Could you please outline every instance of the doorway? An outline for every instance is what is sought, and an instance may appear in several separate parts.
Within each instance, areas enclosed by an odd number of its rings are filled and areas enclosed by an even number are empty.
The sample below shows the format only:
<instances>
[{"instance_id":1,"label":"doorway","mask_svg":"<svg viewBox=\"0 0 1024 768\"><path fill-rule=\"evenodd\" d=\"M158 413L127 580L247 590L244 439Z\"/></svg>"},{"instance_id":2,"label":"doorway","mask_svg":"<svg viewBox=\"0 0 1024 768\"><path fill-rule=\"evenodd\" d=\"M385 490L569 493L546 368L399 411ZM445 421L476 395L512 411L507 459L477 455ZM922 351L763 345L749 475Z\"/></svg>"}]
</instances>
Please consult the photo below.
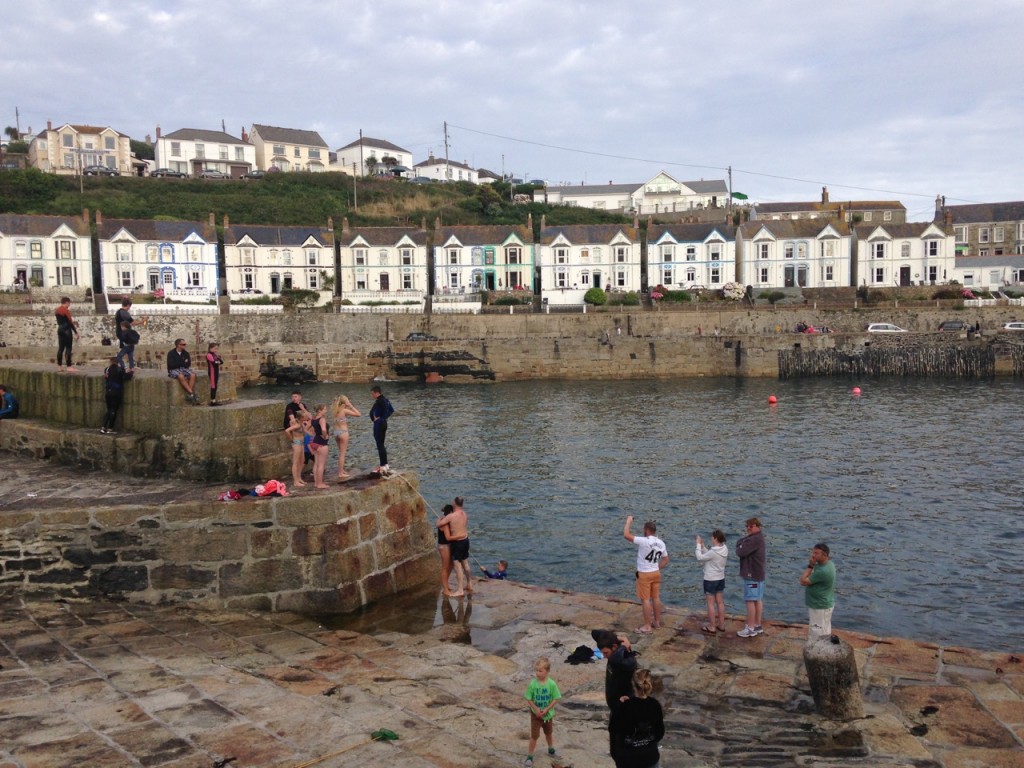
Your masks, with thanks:
<instances>
[{"instance_id":1,"label":"doorway","mask_svg":"<svg viewBox=\"0 0 1024 768\"><path fill-rule=\"evenodd\" d=\"M911 268L908 266L900 266L900 276L899 280L900 286L905 287L911 285Z\"/></svg>"}]
</instances>

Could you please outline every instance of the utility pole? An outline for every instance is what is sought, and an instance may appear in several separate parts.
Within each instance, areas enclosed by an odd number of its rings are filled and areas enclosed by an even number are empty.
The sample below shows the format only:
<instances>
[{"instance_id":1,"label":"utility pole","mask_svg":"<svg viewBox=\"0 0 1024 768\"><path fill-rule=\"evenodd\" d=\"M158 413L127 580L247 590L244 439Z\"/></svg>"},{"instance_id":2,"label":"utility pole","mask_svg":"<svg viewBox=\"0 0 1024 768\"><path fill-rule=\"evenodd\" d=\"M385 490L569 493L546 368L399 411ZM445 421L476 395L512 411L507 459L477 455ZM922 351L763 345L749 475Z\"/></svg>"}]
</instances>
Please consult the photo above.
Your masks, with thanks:
<instances>
[{"instance_id":1,"label":"utility pole","mask_svg":"<svg viewBox=\"0 0 1024 768\"><path fill-rule=\"evenodd\" d=\"M357 183L356 175L356 164L354 161L353 164L353 210L356 211L358 210Z\"/></svg>"},{"instance_id":2,"label":"utility pole","mask_svg":"<svg viewBox=\"0 0 1024 768\"><path fill-rule=\"evenodd\" d=\"M732 177L731 164L728 168L728 190L727 213L727 224L732 224Z\"/></svg>"},{"instance_id":3,"label":"utility pole","mask_svg":"<svg viewBox=\"0 0 1024 768\"><path fill-rule=\"evenodd\" d=\"M449 163L449 145L447 123L448 122L444 121L444 132L445 154L445 174L446 180L451 181L451 171Z\"/></svg>"},{"instance_id":4,"label":"utility pole","mask_svg":"<svg viewBox=\"0 0 1024 768\"><path fill-rule=\"evenodd\" d=\"M365 169L363 153L363 133L361 128L359 131L359 151L360 155L359 164L360 168L358 169L362 172L365 172Z\"/></svg>"}]
</instances>

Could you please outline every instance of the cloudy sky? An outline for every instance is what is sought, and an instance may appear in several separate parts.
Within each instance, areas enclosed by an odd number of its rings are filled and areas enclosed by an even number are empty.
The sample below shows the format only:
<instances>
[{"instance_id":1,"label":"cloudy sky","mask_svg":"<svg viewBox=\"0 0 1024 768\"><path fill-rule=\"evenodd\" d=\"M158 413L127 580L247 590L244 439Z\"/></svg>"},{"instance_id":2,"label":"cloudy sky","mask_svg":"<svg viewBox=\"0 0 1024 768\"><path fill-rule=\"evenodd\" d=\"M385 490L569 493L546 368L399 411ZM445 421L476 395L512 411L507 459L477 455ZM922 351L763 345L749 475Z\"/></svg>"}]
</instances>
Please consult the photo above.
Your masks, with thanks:
<instances>
[{"instance_id":1,"label":"cloudy sky","mask_svg":"<svg viewBox=\"0 0 1024 768\"><path fill-rule=\"evenodd\" d=\"M317 130L333 150L363 135L386 139L411 151L416 162L445 151L445 121L451 159L556 184L643 182L662 169L678 179L725 178L731 165L733 188L759 201L814 200L827 184L832 199L901 199L913 220L930 219L936 193L955 203L1024 199L1024 100L1022 96L1024 4L1021 0L863 0L854 4L811 0L735 0L727 3L576 0L379 0L364 2L184 0L36 0L20 3L3 0L4 43L0 50L0 125L14 125L17 107L22 130L67 122L110 126L135 138L185 127L219 129L222 121L233 136L256 123Z\"/></svg>"}]
</instances>

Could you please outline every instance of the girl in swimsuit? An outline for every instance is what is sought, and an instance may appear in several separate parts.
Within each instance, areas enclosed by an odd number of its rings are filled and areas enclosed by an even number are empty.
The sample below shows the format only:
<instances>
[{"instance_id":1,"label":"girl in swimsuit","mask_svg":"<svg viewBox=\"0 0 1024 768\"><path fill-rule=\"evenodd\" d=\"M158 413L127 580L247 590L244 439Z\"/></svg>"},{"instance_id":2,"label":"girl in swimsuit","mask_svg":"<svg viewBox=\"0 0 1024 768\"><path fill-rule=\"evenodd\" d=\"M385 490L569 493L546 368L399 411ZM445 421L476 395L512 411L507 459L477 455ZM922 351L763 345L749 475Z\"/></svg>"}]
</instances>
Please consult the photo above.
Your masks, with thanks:
<instances>
[{"instance_id":1,"label":"girl in swimsuit","mask_svg":"<svg viewBox=\"0 0 1024 768\"><path fill-rule=\"evenodd\" d=\"M332 410L334 425L334 435L339 451L338 480L344 480L349 478L350 474L345 471L345 465L349 436L349 429L347 420L348 416L361 417L360 411L354 407L346 396L341 395L332 402Z\"/></svg>"},{"instance_id":2,"label":"girl in swimsuit","mask_svg":"<svg viewBox=\"0 0 1024 768\"><path fill-rule=\"evenodd\" d=\"M304 463L304 437L305 427L303 423L297 420L294 414L289 414L289 425L285 431L290 441L292 456L291 466L293 482L293 486L304 486L306 483L300 479Z\"/></svg>"},{"instance_id":3,"label":"girl in swimsuit","mask_svg":"<svg viewBox=\"0 0 1024 768\"><path fill-rule=\"evenodd\" d=\"M318 404L315 409L315 413L312 423L314 436L310 446L314 456L314 487L319 490L328 488L323 479L329 447L328 427L326 418L327 406L323 404Z\"/></svg>"}]
</instances>

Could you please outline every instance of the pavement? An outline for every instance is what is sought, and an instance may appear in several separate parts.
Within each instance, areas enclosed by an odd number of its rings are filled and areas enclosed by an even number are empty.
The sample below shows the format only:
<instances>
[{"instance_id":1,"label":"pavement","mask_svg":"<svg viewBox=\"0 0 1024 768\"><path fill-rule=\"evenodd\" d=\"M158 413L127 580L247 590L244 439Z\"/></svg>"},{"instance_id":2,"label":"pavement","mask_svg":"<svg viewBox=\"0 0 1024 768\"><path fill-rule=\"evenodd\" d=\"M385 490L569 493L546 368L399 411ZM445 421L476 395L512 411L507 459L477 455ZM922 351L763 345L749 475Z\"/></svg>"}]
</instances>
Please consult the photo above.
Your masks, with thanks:
<instances>
[{"instance_id":1,"label":"pavement","mask_svg":"<svg viewBox=\"0 0 1024 768\"><path fill-rule=\"evenodd\" d=\"M592 627L630 628L640 623L639 607L632 602L482 579L469 600L444 599L431 588L346 617L328 619L250 612L200 612L190 607L88 602L24 601L14 594L0 598L0 768L49 768L55 766L160 766L179 768L293 768L385 765L391 768L505 768L524 764L529 724L523 696L536 657L547 654L564 697L556 709L554 736L559 758L538 757L537 767L608 768L603 662L571 666L564 661L577 645L590 644ZM963 768L1024 766L1024 667L1019 656L837 631L855 650L865 701L865 718L846 723L827 721L814 713L802 661L804 626L767 622L764 636L750 639L700 633L701 616L674 612L654 635L633 636L642 663L657 679L655 695L665 707L667 734L662 744L662 766L677 768L720 766L881 766ZM398 740L373 740L381 728L392 732Z\"/></svg>"}]
</instances>

